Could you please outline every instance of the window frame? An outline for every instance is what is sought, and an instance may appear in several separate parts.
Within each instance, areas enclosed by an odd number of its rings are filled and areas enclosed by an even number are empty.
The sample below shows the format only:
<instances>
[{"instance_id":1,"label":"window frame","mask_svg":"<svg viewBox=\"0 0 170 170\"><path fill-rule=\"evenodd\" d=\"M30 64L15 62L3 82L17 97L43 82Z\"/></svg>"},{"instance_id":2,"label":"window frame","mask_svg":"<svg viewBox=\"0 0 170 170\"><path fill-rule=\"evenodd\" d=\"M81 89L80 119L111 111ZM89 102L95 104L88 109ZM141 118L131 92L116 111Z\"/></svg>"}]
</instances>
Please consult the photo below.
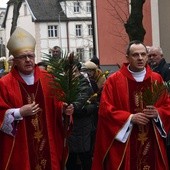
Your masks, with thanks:
<instances>
[{"instance_id":1,"label":"window frame","mask_svg":"<svg viewBox=\"0 0 170 170\"><path fill-rule=\"evenodd\" d=\"M91 4L91 2L86 2L86 11L87 13L91 13L92 9Z\"/></svg>"},{"instance_id":2,"label":"window frame","mask_svg":"<svg viewBox=\"0 0 170 170\"><path fill-rule=\"evenodd\" d=\"M77 2L73 2L73 12L76 13L80 13L80 2L76 1Z\"/></svg>"},{"instance_id":3,"label":"window frame","mask_svg":"<svg viewBox=\"0 0 170 170\"><path fill-rule=\"evenodd\" d=\"M91 59L93 56L93 48L89 48L89 58Z\"/></svg>"},{"instance_id":4,"label":"window frame","mask_svg":"<svg viewBox=\"0 0 170 170\"><path fill-rule=\"evenodd\" d=\"M82 37L82 24L76 24L75 27L75 33L76 37ZM79 27L79 28L78 29L78 27Z\"/></svg>"},{"instance_id":5,"label":"window frame","mask_svg":"<svg viewBox=\"0 0 170 170\"><path fill-rule=\"evenodd\" d=\"M76 53L78 56L80 61L83 61L84 59L84 50L85 52L84 48L76 48Z\"/></svg>"},{"instance_id":6,"label":"window frame","mask_svg":"<svg viewBox=\"0 0 170 170\"><path fill-rule=\"evenodd\" d=\"M86 25L88 26L88 35L91 36L93 35L93 29L92 24L91 24Z\"/></svg>"},{"instance_id":7,"label":"window frame","mask_svg":"<svg viewBox=\"0 0 170 170\"><path fill-rule=\"evenodd\" d=\"M59 37L59 29L58 25L48 25L47 29L48 31L48 38L55 38ZM51 27L51 28L50 29L50 27Z\"/></svg>"}]
</instances>

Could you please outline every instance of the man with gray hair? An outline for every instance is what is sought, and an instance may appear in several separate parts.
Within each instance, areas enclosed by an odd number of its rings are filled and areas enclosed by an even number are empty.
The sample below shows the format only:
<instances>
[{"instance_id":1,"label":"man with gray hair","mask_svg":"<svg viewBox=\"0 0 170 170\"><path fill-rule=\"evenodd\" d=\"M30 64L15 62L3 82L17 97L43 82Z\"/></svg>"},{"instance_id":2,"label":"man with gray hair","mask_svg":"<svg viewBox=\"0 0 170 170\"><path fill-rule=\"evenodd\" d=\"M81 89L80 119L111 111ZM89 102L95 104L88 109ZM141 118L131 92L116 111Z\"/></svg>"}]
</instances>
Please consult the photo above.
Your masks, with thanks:
<instances>
[{"instance_id":1,"label":"man with gray hair","mask_svg":"<svg viewBox=\"0 0 170 170\"><path fill-rule=\"evenodd\" d=\"M51 49L50 53L51 52L52 57L57 58L55 59L60 59L62 56L62 50L59 46L55 46Z\"/></svg>"},{"instance_id":2,"label":"man with gray hair","mask_svg":"<svg viewBox=\"0 0 170 170\"><path fill-rule=\"evenodd\" d=\"M169 79L170 81L170 67L168 63L166 61L163 55L163 52L161 48L159 47L155 47L153 46L149 48L149 53L148 57L150 62L149 63L154 72L156 72L160 74L162 76L163 80L167 82Z\"/></svg>"},{"instance_id":3,"label":"man with gray hair","mask_svg":"<svg viewBox=\"0 0 170 170\"><path fill-rule=\"evenodd\" d=\"M154 70L153 71L158 73L162 76L163 80L167 82L168 81L170 80L170 67L168 63L166 61L163 56L163 52L161 48L159 47L155 47L153 46L149 48L148 59L150 67ZM167 136L166 142L167 150L168 160L170 166L170 131Z\"/></svg>"}]
</instances>

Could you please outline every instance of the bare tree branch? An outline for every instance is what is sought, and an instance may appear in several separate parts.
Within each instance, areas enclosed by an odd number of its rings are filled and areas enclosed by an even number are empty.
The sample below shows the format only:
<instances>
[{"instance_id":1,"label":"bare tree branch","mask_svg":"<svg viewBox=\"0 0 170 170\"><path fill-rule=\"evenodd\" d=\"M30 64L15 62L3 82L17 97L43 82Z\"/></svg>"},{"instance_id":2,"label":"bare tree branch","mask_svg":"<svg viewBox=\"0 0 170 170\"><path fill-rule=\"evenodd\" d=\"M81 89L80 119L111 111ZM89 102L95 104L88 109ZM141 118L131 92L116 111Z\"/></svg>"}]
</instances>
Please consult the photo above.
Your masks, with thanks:
<instances>
[{"instance_id":1,"label":"bare tree branch","mask_svg":"<svg viewBox=\"0 0 170 170\"><path fill-rule=\"evenodd\" d=\"M19 11L22 4L22 0L15 0L13 1L14 5L13 13L12 24L10 34L11 36L14 31L17 25L18 15L19 17Z\"/></svg>"}]
</instances>

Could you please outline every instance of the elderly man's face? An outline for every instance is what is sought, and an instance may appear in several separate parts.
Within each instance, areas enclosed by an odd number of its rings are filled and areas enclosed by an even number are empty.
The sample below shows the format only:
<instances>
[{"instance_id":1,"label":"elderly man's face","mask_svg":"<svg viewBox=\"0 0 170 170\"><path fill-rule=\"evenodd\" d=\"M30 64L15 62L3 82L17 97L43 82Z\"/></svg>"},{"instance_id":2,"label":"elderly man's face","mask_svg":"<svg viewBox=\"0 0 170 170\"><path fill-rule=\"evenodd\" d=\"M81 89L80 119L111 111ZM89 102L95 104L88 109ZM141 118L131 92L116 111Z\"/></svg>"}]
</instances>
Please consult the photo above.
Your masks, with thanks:
<instances>
[{"instance_id":1,"label":"elderly man's face","mask_svg":"<svg viewBox=\"0 0 170 170\"><path fill-rule=\"evenodd\" d=\"M19 72L20 71L23 74L28 75L32 73L33 73L35 65L35 56L34 52L30 51L26 51L19 54L19 55L14 57L14 64L17 68Z\"/></svg>"},{"instance_id":2,"label":"elderly man's face","mask_svg":"<svg viewBox=\"0 0 170 170\"><path fill-rule=\"evenodd\" d=\"M162 59L163 56L162 55L159 51L155 49L151 49L149 52L148 57L149 57L150 65L155 66L159 64L161 59Z\"/></svg>"}]
</instances>

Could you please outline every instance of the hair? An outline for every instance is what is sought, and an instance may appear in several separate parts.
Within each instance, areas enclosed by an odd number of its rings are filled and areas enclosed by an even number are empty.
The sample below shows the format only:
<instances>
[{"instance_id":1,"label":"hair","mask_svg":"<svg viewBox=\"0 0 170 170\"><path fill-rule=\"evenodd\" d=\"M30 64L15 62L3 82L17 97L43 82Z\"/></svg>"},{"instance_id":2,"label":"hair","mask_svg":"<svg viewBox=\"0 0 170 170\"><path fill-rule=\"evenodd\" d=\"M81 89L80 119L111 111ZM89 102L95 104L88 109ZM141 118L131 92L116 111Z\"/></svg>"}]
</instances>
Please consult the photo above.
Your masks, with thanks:
<instances>
[{"instance_id":1,"label":"hair","mask_svg":"<svg viewBox=\"0 0 170 170\"><path fill-rule=\"evenodd\" d=\"M142 44L145 48L147 53L148 51L146 45L142 42L138 40L134 40L130 42L127 47L126 54L129 55L130 53L130 49L133 44L137 44L135 45L140 44Z\"/></svg>"},{"instance_id":2,"label":"hair","mask_svg":"<svg viewBox=\"0 0 170 170\"><path fill-rule=\"evenodd\" d=\"M54 46L52 49L52 50L56 49L60 49L60 50L62 49L58 46Z\"/></svg>"},{"instance_id":3,"label":"hair","mask_svg":"<svg viewBox=\"0 0 170 170\"><path fill-rule=\"evenodd\" d=\"M47 68L47 63L43 61L39 62L36 64L39 66L45 66L43 67Z\"/></svg>"},{"instance_id":4,"label":"hair","mask_svg":"<svg viewBox=\"0 0 170 170\"><path fill-rule=\"evenodd\" d=\"M99 57L93 56L90 61L96 64L96 65L100 65L100 62L98 58Z\"/></svg>"},{"instance_id":5,"label":"hair","mask_svg":"<svg viewBox=\"0 0 170 170\"><path fill-rule=\"evenodd\" d=\"M162 55L163 55L163 51L161 47L159 47L151 46L149 51L153 51L151 50L157 51Z\"/></svg>"},{"instance_id":6,"label":"hair","mask_svg":"<svg viewBox=\"0 0 170 170\"><path fill-rule=\"evenodd\" d=\"M82 66L82 64L80 62L76 64L78 70L80 71Z\"/></svg>"}]
</instances>

